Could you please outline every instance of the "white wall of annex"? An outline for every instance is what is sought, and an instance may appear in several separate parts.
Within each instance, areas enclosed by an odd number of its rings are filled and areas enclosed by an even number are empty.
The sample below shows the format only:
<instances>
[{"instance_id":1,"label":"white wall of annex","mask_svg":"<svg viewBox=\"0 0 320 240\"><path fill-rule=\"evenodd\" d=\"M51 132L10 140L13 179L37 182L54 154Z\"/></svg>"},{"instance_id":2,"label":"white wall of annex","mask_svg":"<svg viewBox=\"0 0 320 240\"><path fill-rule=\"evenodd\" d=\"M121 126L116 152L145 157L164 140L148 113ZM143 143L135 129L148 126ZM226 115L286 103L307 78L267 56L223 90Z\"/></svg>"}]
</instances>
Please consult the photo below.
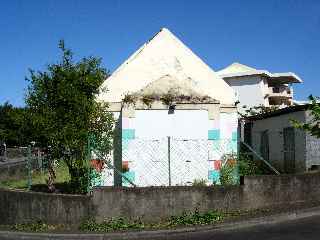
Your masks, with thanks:
<instances>
[{"instance_id":1,"label":"white wall of annex","mask_svg":"<svg viewBox=\"0 0 320 240\"><path fill-rule=\"evenodd\" d=\"M256 76L247 76L249 77L245 77L229 79L228 78L227 82L235 91L240 102L238 105L239 109L240 111L244 105L250 108L254 106L265 105L265 101L264 94L265 91L263 82L260 77Z\"/></svg>"},{"instance_id":2,"label":"white wall of annex","mask_svg":"<svg viewBox=\"0 0 320 240\"><path fill-rule=\"evenodd\" d=\"M252 146L259 154L260 150L260 144L261 133L266 130L268 130L269 144L269 160L275 167L281 171L284 169L284 144L283 129L288 127L292 127L291 121L289 120L293 119L297 120L301 122L305 122L305 111L299 111L263 119L254 121L252 129ZM302 172L306 170L305 160L306 158L306 143L305 132L301 130L295 129L295 163L297 172Z\"/></svg>"},{"instance_id":3,"label":"white wall of annex","mask_svg":"<svg viewBox=\"0 0 320 240\"><path fill-rule=\"evenodd\" d=\"M173 114L168 114L168 110L135 110L135 118L132 119L135 130L136 138L155 139L164 138L168 136L179 138L192 139L207 139L209 126L208 113L206 110L175 110Z\"/></svg>"}]
</instances>

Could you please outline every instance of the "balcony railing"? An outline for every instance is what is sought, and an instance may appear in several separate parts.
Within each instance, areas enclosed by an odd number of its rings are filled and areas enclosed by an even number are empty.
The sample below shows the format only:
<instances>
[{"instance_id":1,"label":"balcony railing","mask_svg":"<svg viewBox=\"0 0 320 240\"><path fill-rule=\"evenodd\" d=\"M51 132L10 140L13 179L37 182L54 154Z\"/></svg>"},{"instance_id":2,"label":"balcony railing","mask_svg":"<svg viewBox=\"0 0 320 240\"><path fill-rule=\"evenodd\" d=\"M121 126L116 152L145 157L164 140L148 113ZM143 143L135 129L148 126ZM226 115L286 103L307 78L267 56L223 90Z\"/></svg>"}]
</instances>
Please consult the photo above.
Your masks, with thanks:
<instances>
[{"instance_id":1,"label":"balcony railing","mask_svg":"<svg viewBox=\"0 0 320 240\"><path fill-rule=\"evenodd\" d=\"M293 93L292 88L288 87L284 87L280 86L282 87L269 87L268 96L271 97L276 97L287 98L291 98L293 97Z\"/></svg>"}]
</instances>

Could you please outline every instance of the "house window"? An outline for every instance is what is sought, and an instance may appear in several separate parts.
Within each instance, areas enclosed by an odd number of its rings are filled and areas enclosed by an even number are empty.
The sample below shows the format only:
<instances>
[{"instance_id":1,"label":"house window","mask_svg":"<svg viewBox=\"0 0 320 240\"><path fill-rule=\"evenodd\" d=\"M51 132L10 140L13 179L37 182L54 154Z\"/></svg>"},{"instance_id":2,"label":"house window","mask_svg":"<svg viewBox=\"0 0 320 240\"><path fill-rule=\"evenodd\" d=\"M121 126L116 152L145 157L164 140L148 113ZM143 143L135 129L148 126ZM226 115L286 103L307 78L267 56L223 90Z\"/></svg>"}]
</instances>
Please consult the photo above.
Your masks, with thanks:
<instances>
[{"instance_id":1,"label":"house window","mask_svg":"<svg viewBox=\"0 0 320 240\"><path fill-rule=\"evenodd\" d=\"M280 88L278 87L273 87L273 92L276 93L280 93Z\"/></svg>"}]
</instances>

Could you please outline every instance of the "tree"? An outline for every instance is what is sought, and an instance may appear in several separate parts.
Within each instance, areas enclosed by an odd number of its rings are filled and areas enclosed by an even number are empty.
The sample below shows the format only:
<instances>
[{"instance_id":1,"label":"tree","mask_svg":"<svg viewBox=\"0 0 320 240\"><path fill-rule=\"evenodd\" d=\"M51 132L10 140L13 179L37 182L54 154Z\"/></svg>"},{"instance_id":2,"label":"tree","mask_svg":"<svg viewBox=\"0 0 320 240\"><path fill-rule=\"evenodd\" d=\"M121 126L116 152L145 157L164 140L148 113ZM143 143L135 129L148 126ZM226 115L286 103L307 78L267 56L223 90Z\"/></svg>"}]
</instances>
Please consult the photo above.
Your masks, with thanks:
<instances>
[{"instance_id":1,"label":"tree","mask_svg":"<svg viewBox=\"0 0 320 240\"><path fill-rule=\"evenodd\" d=\"M14 128L13 124L12 119L13 106L7 102L4 103L4 104L0 106L0 142L11 142L12 140L10 136L12 131ZM16 142L16 139L13 141Z\"/></svg>"},{"instance_id":2,"label":"tree","mask_svg":"<svg viewBox=\"0 0 320 240\"><path fill-rule=\"evenodd\" d=\"M306 123L302 123L296 120L291 120L291 121L296 128L304 130L308 132L313 136L320 138L320 106L319 99L318 97L314 97L311 95L310 94L309 99L311 102L308 108L310 110L311 116L312 117L310 121Z\"/></svg>"},{"instance_id":3,"label":"tree","mask_svg":"<svg viewBox=\"0 0 320 240\"><path fill-rule=\"evenodd\" d=\"M64 41L59 41L59 48L62 52L62 59L58 63L48 65L47 70L37 72L30 70L29 86L27 92L26 102L31 111L34 126L39 129L43 138L43 144L51 146L51 154L56 159L63 159L68 167L71 179L71 185L76 192L86 192L89 180L89 172L90 170L87 159L88 151L87 145L89 136L92 134L97 141L101 141L99 144L100 150L106 153L110 153L112 146L112 137L113 117L107 110L107 104L97 102L95 96L104 90L100 87L107 77L109 73L101 65L101 58L91 57L81 59L75 63L71 50L65 48Z\"/></svg>"},{"instance_id":4,"label":"tree","mask_svg":"<svg viewBox=\"0 0 320 240\"><path fill-rule=\"evenodd\" d=\"M29 123L29 112L27 108L21 107L15 107L8 102L6 102L2 105L0 105L0 143L5 142L7 146L26 146L36 137L33 133L32 129Z\"/></svg>"}]
</instances>

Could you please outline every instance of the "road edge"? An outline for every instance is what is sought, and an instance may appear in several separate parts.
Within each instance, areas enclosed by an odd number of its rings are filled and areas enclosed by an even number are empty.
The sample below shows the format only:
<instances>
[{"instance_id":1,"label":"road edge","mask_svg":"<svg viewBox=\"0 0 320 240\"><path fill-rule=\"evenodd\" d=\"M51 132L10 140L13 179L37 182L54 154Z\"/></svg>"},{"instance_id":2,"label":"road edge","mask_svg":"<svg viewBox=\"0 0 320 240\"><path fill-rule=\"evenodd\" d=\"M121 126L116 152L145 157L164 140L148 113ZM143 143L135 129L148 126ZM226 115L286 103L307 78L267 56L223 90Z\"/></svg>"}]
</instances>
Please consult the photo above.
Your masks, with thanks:
<instances>
[{"instance_id":1,"label":"road edge","mask_svg":"<svg viewBox=\"0 0 320 240\"><path fill-rule=\"evenodd\" d=\"M256 226L273 224L316 216L320 215L320 206L306 209L300 209L284 213L277 214L249 219L213 225L203 226L197 226L174 229L133 231L109 233L64 233L66 234L58 233L32 233L22 232L0 231L0 239L6 240L21 239L27 240L29 239L38 240L36 239L59 240L65 239L70 240L92 239L99 240L113 239L115 240L126 239L130 240L147 238L152 239L167 236L197 232L204 232L225 231L252 227Z\"/></svg>"}]
</instances>

